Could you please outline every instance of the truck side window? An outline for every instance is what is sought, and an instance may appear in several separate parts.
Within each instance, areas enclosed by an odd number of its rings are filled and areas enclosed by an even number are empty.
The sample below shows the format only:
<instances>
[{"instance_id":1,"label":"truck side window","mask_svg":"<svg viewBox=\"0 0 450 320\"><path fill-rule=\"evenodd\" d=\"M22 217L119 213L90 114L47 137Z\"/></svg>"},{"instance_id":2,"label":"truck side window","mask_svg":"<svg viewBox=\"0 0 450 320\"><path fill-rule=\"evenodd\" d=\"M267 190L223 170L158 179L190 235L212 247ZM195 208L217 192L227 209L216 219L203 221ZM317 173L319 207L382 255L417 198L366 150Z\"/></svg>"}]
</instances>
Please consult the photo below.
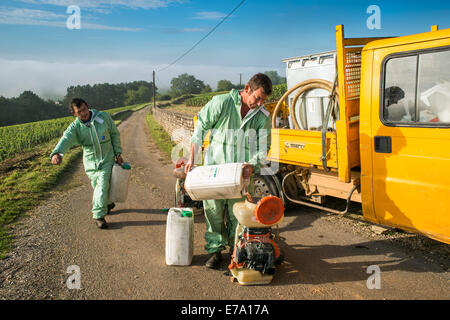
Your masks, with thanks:
<instances>
[{"instance_id":1,"label":"truck side window","mask_svg":"<svg viewBox=\"0 0 450 320\"><path fill-rule=\"evenodd\" d=\"M384 107L383 113L384 119L390 122L409 122L415 120L415 108L414 108L417 65L417 56L408 56L404 57L394 58L387 61L385 68L385 74Z\"/></svg>"},{"instance_id":2,"label":"truck side window","mask_svg":"<svg viewBox=\"0 0 450 320\"><path fill-rule=\"evenodd\" d=\"M393 57L386 60L385 67L385 78L383 94L383 119L388 122L406 123L414 125L427 124L427 125L440 124L450 124L450 51L447 47L445 50L435 51L428 51L419 52L405 56Z\"/></svg>"},{"instance_id":3,"label":"truck side window","mask_svg":"<svg viewBox=\"0 0 450 320\"><path fill-rule=\"evenodd\" d=\"M417 96L416 100L418 106L419 122L450 123L450 50L434 52L419 55L418 82Z\"/></svg>"}]
</instances>

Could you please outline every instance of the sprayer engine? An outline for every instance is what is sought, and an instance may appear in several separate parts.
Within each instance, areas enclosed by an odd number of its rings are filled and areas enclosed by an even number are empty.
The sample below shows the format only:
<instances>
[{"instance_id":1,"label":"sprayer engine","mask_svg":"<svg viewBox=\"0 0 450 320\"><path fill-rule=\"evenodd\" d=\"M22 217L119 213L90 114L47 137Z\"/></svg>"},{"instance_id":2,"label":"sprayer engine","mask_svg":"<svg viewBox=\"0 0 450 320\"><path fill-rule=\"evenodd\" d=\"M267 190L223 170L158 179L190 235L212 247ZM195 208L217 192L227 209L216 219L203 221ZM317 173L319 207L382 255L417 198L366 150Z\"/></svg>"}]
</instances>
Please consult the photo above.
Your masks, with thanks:
<instances>
[{"instance_id":1,"label":"sprayer engine","mask_svg":"<svg viewBox=\"0 0 450 320\"><path fill-rule=\"evenodd\" d=\"M244 285L267 284L271 282L276 270L275 266L281 264L283 258L278 247L275 242L274 236L272 232L272 226L279 224L282 220L284 215L284 207L281 199L271 195L261 198L254 198L233 204L233 212L239 223L236 231L234 248L229 267L233 280L237 279L240 285Z\"/></svg>"},{"instance_id":2,"label":"sprayer engine","mask_svg":"<svg viewBox=\"0 0 450 320\"><path fill-rule=\"evenodd\" d=\"M271 232L271 228L258 229L244 228L244 230L240 236L239 241L235 247L234 261L236 265L261 272L262 274L273 275L275 274L275 265L281 262L280 255L278 248L273 241L273 236Z\"/></svg>"}]
</instances>

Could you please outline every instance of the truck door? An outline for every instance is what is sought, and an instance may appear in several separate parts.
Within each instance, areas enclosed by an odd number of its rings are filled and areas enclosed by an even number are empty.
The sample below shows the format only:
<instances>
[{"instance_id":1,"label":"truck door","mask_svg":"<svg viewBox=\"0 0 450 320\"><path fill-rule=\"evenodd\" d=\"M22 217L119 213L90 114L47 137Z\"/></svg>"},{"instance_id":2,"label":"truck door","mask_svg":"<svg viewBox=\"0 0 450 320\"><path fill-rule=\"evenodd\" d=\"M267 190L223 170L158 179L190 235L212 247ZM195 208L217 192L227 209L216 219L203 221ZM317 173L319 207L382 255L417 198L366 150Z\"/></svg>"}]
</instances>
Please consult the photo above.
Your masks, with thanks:
<instances>
[{"instance_id":1,"label":"truck door","mask_svg":"<svg viewBox=\"0 0 450 320\"><path fill-rule=\"evenodd\" d=\"M377 220L381 223L421 233L432 238L445 242L450 243L450 45L450 38L442 39L431 41L416 42L406 45L374 49L374 67L372 93L372 154L373 206Z\"/></svg>"}]
</instances>

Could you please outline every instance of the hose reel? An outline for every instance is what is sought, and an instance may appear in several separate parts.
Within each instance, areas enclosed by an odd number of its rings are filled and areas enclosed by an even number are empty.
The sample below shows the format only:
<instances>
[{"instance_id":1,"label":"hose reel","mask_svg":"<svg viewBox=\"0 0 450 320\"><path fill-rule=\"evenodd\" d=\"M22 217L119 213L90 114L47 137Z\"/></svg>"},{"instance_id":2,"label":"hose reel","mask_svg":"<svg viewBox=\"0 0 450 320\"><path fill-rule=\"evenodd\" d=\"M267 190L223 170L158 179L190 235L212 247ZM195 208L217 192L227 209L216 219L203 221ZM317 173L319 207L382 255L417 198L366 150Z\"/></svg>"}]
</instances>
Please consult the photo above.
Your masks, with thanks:
<instances>
[{"instance_id":1,"label":"hose reel","mask_svg":"<svg viewBox=\"0 0 450 320\"><path fill-rule=\"evenodd\" d=\"M336 72L335 80L333 83L329 81L321 79L312 79L301 82L290 89L280 98L273 112L272 119L272 127L276 129L276 117L281 107L284 100L292 93L298 90L292 101L289 109L295 129L296 130L301 130L300 124L298 122L295 113L295 106L297 103L298 99L311 90L316 89L322 89L330 92L328 105L326 111L325 116L322 120L322 155L321 159L324 170L328 171L331 170L327 167L326 158L326 135L332 111L334 111L335 117L336 119L339 114L339 99L337 89L337 81L338 77Z\"/></svg>"}]
</instances>

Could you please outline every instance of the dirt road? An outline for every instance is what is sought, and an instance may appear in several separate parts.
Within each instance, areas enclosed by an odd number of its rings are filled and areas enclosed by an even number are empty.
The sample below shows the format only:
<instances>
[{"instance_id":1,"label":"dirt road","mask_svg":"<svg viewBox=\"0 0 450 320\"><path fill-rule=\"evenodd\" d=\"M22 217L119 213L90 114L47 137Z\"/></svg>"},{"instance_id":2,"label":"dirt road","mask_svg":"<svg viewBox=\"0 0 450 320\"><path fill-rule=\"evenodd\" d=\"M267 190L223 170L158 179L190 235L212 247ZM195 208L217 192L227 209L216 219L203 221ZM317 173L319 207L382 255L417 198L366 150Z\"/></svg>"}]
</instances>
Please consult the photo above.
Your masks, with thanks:
<instances>
[{"instance_id":1,"label":"dirt road","mask_svg":"<svg viewBox=\"0 0 450 320\"><path fill-rule=\"evenodd\" d=\"M186 267L170 267L165 265L165 238L166 216L162 209L173 206L175 180L171 175L172 165L150 140L145 122L145 110L140 110L119 126L125 157L133 166L128 202L117 205L112 214L107 217L110 229L100 230L95 227L90 214L92 190L80 160L75 169L45 203L25 217L15 231L16 238L12 252L8 258L0 262L0 298L7 299L383 299L450 299L448 264L431 258L419 250L411 250L382 237L370 236L362 230L365 224L299 207L289 210L280 228L281 236L280 246L287 258L279 268L272 284L266 286L242 287L233 282L224 274L227 262L223 263L223 270L210 270L203 266L207 256L203 249L204 217L195 215L195 244L193 265ZM67 289L68 267L76 265L80 271L81 289ZM367 273L367 268L373 265L379 266L381 289L369 289L366 282L373 273Z\"/></svg>"}]
</instances>

